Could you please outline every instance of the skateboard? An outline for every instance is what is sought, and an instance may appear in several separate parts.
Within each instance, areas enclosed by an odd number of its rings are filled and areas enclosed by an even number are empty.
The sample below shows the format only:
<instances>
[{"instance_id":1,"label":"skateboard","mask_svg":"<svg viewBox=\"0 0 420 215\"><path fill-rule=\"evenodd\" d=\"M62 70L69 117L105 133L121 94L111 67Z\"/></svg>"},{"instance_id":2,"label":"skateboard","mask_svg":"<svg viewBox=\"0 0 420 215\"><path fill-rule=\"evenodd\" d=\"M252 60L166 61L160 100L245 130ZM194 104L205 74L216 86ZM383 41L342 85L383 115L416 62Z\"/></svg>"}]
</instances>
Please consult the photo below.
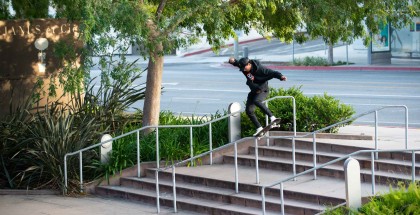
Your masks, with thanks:
<instances>
[{"instance_id":1,"label":"skateboard","mask_svg":"<svg viewBox=\"0 0 420 215\"><path fill-rule=\"evenodd\" d=\"M280 124L281 119L277 119L275 120L265 127L258 133L253 136L256 137L260 138L265 135L268 131L275 127L279 127L279 122Z\"/></svg>"}]
</instances>

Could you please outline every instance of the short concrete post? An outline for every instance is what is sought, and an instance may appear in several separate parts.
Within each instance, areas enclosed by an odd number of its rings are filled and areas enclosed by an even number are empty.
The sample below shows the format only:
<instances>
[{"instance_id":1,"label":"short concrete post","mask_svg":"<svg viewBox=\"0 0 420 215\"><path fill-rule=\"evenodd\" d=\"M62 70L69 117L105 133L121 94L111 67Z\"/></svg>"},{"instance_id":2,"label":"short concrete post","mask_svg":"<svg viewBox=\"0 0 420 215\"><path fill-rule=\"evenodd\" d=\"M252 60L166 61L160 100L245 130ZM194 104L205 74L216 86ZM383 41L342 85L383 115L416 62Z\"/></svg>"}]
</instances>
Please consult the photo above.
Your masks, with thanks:
<instances>
[{"instance_id":1,"label":"short concrete post","mask_svg":"<svg viewBox=\"0 0 420 215\"><path fill-rule=\"evenodd\" d=\"M229 142L233 142L240 139L241 137L241 116L240 112L229 117L228 122ZM229 105L228 112L229 114L240 111L241 110L241 106L238 102L234 102Z\"/></svg>"},{"instance_id":2,"label":"short concrete post","mask_svg":"<svg viewBox=\"0 0 420 215\"><path fill-rule=\"evenodd\" d=\"M101 142L105 142L107 143L102 144L100 148L101 154L101 163L106 164L104 163L108 163L109 159L109 154L112 150L112 141L111 141L106 142L106 141L112 139L112 136L108 134L102 135Z\"/></svg>"},{"instance_id":3,"label":"short concrete post","mask_svg":"<svg viewBox=\"0 0 420 215\"><path fill-rule=\"evenodd\" d=\"M246 45L244 48L243 46L243 57L247 57L248 58L249 53L249 49Z\"/></svg>"},{"instance_id":4,"label":"short concrete post","mask_svg":"<svg viewBox=\"0 0 420 215\"><path fill-rule=\"evenodd\" d=\"M346 205L348 208L355 209L361 207L361 189L360 170L360 166L358 161L357 160L350 157L345 161L344 166L345 178L346 200Z\"/></svg>"}]
</instances>

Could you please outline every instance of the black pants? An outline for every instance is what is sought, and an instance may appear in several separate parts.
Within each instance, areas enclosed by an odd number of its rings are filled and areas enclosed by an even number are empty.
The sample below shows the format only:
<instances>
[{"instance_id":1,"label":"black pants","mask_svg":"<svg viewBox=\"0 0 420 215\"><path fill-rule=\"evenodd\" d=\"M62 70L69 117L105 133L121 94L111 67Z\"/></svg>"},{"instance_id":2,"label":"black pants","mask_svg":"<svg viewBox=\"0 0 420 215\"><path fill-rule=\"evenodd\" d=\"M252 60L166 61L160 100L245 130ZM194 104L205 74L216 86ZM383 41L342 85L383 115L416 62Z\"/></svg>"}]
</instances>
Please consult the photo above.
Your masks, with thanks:
<instances>
[{"instance_id":1,"label":"black pants","mask_svg":"<svg viewBox=\"0 0 420 215\"><path fill-rule=\"evenodd\" d=\"M267 89L266 91L262 91L261 93L250 92L248 95L246 103L246 113L250 119L251 121L256 127L257 128L261 127L261 125L258 120L255 114L255 109L256 107L260 108L261 111L269 117L273 116L273 115L269 109L262 103L266 98L268 95L269 91Z\"/></svg>"}]
</instances>

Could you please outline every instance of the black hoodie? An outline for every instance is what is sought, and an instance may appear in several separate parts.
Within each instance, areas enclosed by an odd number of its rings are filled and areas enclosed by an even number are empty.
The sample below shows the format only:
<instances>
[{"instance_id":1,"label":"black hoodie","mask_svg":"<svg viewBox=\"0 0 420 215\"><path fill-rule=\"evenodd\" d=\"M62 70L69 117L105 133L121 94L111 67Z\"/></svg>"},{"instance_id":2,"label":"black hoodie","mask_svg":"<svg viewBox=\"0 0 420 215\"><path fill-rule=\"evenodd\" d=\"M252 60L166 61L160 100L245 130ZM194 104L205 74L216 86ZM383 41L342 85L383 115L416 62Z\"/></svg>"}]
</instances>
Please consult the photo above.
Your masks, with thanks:
<instances>
[{"instance_id":1,"label":"black hoodie","mask_svg":"<svg viewBox=\"0 0 420 215\"><path fill-rule=\"evenodd\" d=\"M241 71L245 76L247 78L247 82L246 83L249 87L251 91L251 92L255 92L258 93L262 91L267 91L268 89L268 81L274 78L281 80L282 75L280 72L272 70L263 66L258 60L249 60L249 63L251 63L252 67L250 72ZM239 67L239 64L237 60L231 64L238 67Z\"/></svg>"}]
</instances>

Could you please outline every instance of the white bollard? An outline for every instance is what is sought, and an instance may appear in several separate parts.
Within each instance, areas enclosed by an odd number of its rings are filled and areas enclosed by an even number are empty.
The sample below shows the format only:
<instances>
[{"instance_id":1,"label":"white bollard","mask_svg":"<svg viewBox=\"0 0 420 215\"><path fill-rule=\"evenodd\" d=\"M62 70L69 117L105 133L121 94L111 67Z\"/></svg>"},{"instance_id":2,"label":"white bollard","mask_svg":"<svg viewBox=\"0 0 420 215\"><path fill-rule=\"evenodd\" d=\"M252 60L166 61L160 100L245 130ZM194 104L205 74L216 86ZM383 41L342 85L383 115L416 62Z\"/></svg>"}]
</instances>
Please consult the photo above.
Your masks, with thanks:
<instances>
[{"instance_id":1,"label":"white bollard","mask_svg":"<svg viewBox=\"0 0 420 215\"><path fill-rule=\"evenodd\" d=\"M112 150L112 141L110 141L106 143L101 145L100 149L101 153L101 163L106 164L104 163L108 163L109 159L109 154ZM101 142L104 142L108 140L112 139L112 136L108 134L102 135Z\"/></svg>"},{"instance_id":2,"label":"white bollard","mask_svg":"<svg viewBox=\"0 0 420 215\"><path fill-rule=\"evenodd\" d=\"M346 205L348 208L355 209L361 207L361 189L360 170L360 166L358 161L357 160L350 157L345 161L344 166L345 178L346 200Z\"/></svg>"},{"instance_id":3,"label":"white bollard","mask_svg":"<svg viewBox=\"0 0 420 215\"><path fill-rule=\"evenodd\" d=\"M229 117L228 123L229 141L229 142L233 142L240 139L241 137L241 116L240 112ZM238 102L234 102L229 105L228 112L230 114L241 110L241 106Z\"/></svg>"}]
</instances>

